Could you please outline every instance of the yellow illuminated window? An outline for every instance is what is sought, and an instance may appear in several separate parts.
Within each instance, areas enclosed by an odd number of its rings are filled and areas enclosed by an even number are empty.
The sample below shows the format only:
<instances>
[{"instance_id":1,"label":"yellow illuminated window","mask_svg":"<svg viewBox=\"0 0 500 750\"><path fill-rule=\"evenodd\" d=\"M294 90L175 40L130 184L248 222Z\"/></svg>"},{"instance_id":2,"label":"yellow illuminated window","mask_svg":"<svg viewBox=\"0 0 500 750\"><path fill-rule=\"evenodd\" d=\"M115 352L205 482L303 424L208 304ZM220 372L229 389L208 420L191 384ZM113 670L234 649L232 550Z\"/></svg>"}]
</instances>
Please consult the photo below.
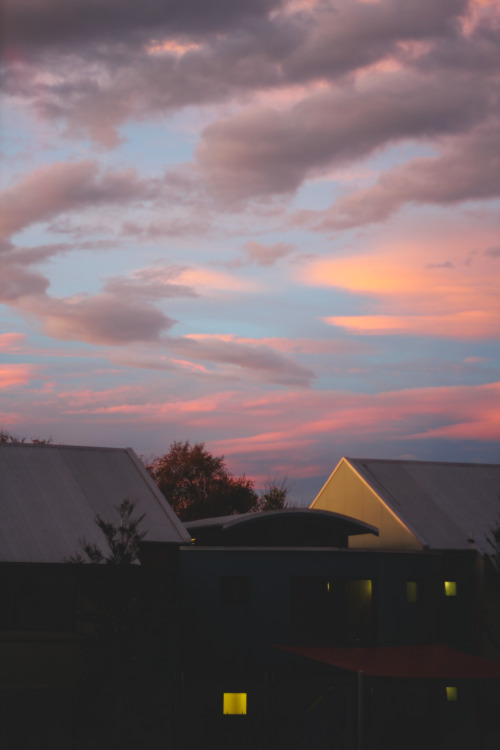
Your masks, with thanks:
<instances>
[{"instance_id":1,"label":"yellow illuminated window","mask_svg":"<svg viewBox=\"0 0 500 750\"><path fill-rule=\"evenodd\" d=\"M223 693L223 714L240 715L246 715L247 711L247 693Z\"/></svg>"},{"instance_id":2,"label":"yellow illuminated window","mask_svg":"<svg viewBox=\"0 0 500 750\"><path fill-rule=\"evenodd\" d=\"M457 583L454 581L445 581L444 583L445 595L448 597L453 597L457 596Z\"/></svg>"},{"instance_id":3,"label":"yellow illuminated window","mask_svg":"<svg viewBox=\"0 0 500 750\"><path fill-rule=\"evenodd\" d=\"M418 585L417 581L406 581L406 601L409 603L416 603L418 600Z\"/></svg>"},{"instance_id":4,"label":"yellow illuminated window","mask_svg":"<svg viewBox=\"0 0 500 750\"><path fill-rule=\"evenodd\" d=\"M458 688L455 686L447 686L446 689L446 695L447 701L457 701L458 699Z\"/></svg>"}]
</instances>

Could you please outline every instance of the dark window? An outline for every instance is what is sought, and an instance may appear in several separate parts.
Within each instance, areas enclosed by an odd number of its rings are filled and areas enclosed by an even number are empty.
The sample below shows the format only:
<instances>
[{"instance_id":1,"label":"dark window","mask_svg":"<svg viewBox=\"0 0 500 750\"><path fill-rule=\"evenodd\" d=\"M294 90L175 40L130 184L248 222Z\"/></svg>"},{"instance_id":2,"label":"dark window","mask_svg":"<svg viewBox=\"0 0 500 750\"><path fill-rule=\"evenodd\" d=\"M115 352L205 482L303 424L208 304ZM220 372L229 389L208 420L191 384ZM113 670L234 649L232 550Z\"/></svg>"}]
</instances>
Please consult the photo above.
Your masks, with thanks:
<instances>
[{"instance_id":1,"label":"dark window","mask_svg":"<svg viewBox=\"0 0 500 750\"><path fill-rule=\"evenodd\" d=\"M249 576L224 576L220 578L220 598L222 604L235 605L242 605L249 604L251 600L251 582Z\"/></svg>"},{"instance_id":2,"label":"dark window","mask_svg":"<svg viewBox=\"0 0 500 750\"><path fill-rule=\"evenodd\" d=\"M371 579L359 579L316 577L295 577L293 583L293 619L294 641L306 645L365 645L373 642L373 583Z\"/></svg>"}]
</instances>

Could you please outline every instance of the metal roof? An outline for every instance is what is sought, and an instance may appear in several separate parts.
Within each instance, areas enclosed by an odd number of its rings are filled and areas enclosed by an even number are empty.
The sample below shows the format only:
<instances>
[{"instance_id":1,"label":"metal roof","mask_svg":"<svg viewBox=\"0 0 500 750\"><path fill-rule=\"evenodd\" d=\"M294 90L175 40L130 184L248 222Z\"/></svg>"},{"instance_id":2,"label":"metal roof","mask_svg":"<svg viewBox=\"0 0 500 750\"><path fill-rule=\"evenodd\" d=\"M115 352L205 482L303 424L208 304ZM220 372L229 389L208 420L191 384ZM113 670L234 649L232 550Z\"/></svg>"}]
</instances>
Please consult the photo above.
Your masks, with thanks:
<instances>
[{"instance_id":1,"label":"metal roof","mask_svg":"<svg viewBox=\"0 0 500 750\"><path fill-rule=\"evenodd\" d=\"M288 508L270 511L252 512L242 514L234 514L218 517L211 517L185 523L186 528L196 530L202 528L216 527L227 528L250 523L264 523L274 518L298 517L298 519L321 518L325 521L338 525L350 535L371 533L378 536L378 529L357 519L338 513L326 510L306 508Z\"/></svg>"},{"instance_id":2,"label":"metal roof","mask_svg":"<svg viewBox=\"0 0 500 750\"><path fill-rule=\"evenodd\" d=\"M185 523L186 527L202 544L209 539L215 540L225 544L244 539L246 543L263 544L263 539L268 547L274 544L292 546L291 539L295 540L295 544L302 546L305 539L309 540L306 545L310 547L310 534L320 532L325 547L329 541L335 546L340 546L339 538L346 546L348 536L371 533L378 536L378 529L366 523L339 513L319 509L297 508L287 508L273 511L252 512L244 514L202 519Z\"/></svg>"},{"instance_id":3,"label":"metal roof","mask_svg":"<svg viewBox=\"0 0 500 750\"><path fill-rule=\"evenodd\" d=\"M492 529L500 524L500 464L457 463L345 458L353 468L414 534L424 546L434 549L468 549L475 548L483 554L491 554L492 548L488 541L492 534Z\"/></svg>"},{"instance_id":4,"label":"metal roof","mask_svg":"<svg viewBox=\"0 0 500 750\"><path fill-rule=\"evenodd\" d=\"M18 444L0 444L0 562L61 562L81 551L80 538L96 544L105 552L104 537L94 520L98 513L105 521L118 521L117 506L127 498L136 504L135 515L146 514L140 529L147 530L145 541L182 543L190 540L190 536L157 487L132 449L101 448L72 446Z\"/></svg>"}]
</instances>

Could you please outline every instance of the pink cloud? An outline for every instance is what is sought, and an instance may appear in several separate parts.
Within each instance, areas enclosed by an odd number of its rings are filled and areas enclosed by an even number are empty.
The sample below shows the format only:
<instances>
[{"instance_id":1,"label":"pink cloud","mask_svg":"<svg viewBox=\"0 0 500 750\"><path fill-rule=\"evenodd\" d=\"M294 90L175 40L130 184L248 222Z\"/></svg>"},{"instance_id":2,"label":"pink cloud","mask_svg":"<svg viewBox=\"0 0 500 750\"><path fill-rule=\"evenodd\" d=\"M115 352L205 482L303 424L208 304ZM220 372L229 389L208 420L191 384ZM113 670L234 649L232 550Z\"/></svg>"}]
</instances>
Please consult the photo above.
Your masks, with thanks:
<instances>
[{"instance_id":1,"label":"pink cloud","mask_svg":"<svg viewBox=\"0 0 500 750\"><path fill-rule=\"evenodd\" d=\"M490 441L500 438L500 382L476 386L451 386L419 388L368 394L314 391L281 393L271 392L257 397L235 391L226 391L190 399L177 397L166 400L150 395L148 389L128 388L100 392L80 391L59 394L60 408L66 413L79 413L97 417L130 417L134 423L158 424L182 425L183 431L190 425L202 424L213 434L221 431L233 433L231 438L209 440L211 448L228 456L244 454L265 455L289 451L291 457L296 450L321 443L340 445L347 439L360 434L373 436L390 441L425 436L443 436Z\"/></svg>"},{"instance_id":2,"label":"pink cloud","mask_svg":"<svg viewBox=\"0 0 500 750\"><path fill-rule=\"evenodd\" d=\"M36 374L36 368L34 365L26 364L4 364L0 366L0 388L9 388L27 385Z\"/></svg>"},{"instance_id":3,"label":"pink cloud","mask_svg":"<svg viewBox=\"0 0 500 750\"><path fill-rule=\"evenodd\" d=\"M331 325L342 327L352 333L374 334L421 335L460 338L494 338L500 336L500 307L497 291L500 286L500 265L485 252L470 254L471 243L489 245L489 229L474 231L447 228L444 232L433 226L421 231L418 239L410 240L403 237L384 242L381 247L374 246L364 256L323 258L313 261L301 269L301 280L312 285L341 288L364 297L375 310L369 314L325 316L324 321Z\"/></svg>"},{"instance_id":4,"label":"pink cloud","mask_svg":"<svg viewBox=\"0 0 500 750\"><path fill-rule=\"evenodd\" d=\"M3 334L0 334L0 351L8 353L13 353L17 352L24 343L26 339L26 335L19 333L7 333Z\"/></svg>"},{"instance_id":5,"label":"pink cloud","mask_svg":"<svg viewBox=\"0 0 500 750\"><path fill-rule=\"evenodd\" d=\"M469 338L500 338L500 319L497 315L484 311L468 311L448 315L444 314L432 316L424 315L417 315L413 316L401 315L335 316L324 318L325 322L331 325L343 328L351 333L357 334L433 336L464 339Z\"/></svg>"}]
</instances>

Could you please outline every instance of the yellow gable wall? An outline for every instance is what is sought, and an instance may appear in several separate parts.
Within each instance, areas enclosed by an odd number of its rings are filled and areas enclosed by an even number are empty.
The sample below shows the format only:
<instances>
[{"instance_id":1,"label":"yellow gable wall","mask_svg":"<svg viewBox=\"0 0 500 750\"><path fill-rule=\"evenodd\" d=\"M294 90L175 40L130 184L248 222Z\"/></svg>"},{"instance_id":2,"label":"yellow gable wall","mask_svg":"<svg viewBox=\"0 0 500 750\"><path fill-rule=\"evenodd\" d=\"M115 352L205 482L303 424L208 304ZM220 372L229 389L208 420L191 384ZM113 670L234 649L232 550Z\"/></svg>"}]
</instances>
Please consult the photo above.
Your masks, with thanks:
<instances>
[{"instance_id":1,"label":"yellow gable wall","mask_svg":"<svg viewBox=\"0 0 500 750\"><path fill-rule=\"evenodd\" d=\"M421 549L422 545L410 531L395 516L387 507L378 496L355 471L346 460L342 459L340 463L312 504L311 508L327 510L344 514L379 528L379 537L369 534L349 537L349 547L353 548L358 547L401 549Z\"/></svg>"}]
</instances>

